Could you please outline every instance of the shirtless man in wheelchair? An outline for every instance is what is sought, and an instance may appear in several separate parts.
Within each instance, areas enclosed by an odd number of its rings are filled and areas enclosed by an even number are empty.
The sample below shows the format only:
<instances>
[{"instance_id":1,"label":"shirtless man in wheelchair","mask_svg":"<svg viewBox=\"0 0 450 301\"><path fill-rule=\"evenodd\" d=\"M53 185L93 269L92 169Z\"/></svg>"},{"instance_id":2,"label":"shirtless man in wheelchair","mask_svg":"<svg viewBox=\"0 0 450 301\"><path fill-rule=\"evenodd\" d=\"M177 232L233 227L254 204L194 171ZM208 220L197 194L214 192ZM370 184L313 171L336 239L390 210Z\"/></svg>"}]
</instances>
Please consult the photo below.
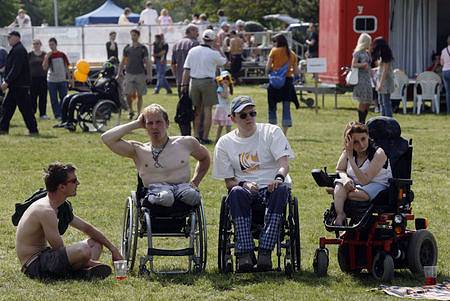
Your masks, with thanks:
<instances>
[{"instance_id":1,"label":"shirtless man in wheelchair","mask_svg":"<svg viewBox=\"0 0 450 301\"><path fill-rule=\"evenodd\" d=\"M207 172L210 164L210 156L208 150L194 138L190 136L168 136L167 130L169 125L168 115L165 109L157 104L152 104L145 108L137 120L110 129L101 136L103 142L116 154L133 159L144 186L149 189L146 197L150 203L170 207L177 200L192 206L200 203L200 193L198 189L199 184ZM138 129L145 129L151 141L145 143L123 139L124 136ZM190 167L189 160L190 155L198 161L192 178L190 180Z\"/></svg>"}]
</instances>

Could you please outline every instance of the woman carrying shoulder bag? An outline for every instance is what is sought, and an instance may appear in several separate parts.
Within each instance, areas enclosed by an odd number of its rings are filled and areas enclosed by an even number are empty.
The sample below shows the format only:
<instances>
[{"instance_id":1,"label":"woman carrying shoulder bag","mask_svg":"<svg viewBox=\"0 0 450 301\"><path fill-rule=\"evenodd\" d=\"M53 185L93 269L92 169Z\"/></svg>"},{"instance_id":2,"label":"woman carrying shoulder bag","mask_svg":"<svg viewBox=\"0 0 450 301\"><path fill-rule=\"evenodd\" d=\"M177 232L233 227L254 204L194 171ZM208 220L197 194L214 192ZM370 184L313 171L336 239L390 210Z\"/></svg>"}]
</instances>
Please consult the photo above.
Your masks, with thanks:
<instances>
[{"instance_id":1,"label":"woman carrying shoulder bag","mask_svg":"<svg viewBox=\"0 0 450 301\"><path fill-rule=\"evenodd\" d=\"M275 47L271 50L266 66L266 73L275 72L282 68L287 64L287 70L285 76L285 82L281 87L277 88L270 83L268 89L268 115L269 123L273 124L277 124L277 103L281 101L283 105L282 120L282 126L284 134L287 135L287 131L289 127L292 127L292 121L290 109L290 102L294 102L297 110L299 108L299 104L294 85L294 76L299 76L300 72L297 65L297 57L295 53L290 50L287 40L284 35L280 34L274 36L273 40Z\"/></svg>"}]
</instances>

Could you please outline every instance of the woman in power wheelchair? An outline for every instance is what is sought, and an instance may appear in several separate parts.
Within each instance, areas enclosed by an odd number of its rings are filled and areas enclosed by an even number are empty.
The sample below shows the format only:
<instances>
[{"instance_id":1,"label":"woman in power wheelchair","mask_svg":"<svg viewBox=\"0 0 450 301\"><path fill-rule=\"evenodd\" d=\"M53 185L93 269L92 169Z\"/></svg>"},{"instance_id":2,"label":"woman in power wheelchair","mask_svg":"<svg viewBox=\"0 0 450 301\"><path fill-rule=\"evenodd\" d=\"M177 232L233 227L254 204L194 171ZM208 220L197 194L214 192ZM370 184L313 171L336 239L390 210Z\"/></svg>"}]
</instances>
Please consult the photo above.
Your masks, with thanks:
<instances>
[{"instance_id":1,"label":"woman in power wheelchair","mask_svg":"<svg viewBox=\"0 0 450 301\"><path fill-rule=\"evenodd\" d=\"M433 235L427 230L429 221L425 218L415 218L412 212L413 191L411 190L412 140L408 141L402 138L400 126L395 119L387 117L374 117L367 122L367 127L370 138L373 142L364 142L360 139L367 134L355 136L354 131L352 134L356 160L348 164L354 170L352 175L342 162L347 160L347 156L351 151L350 137L345 134L346 146L337 166L337 173L327 173L326 170L314 169L312 175L319 186L326 187L328 192L333 192L335 200L324 214L324 226L327 231L335 232L336 238L320 237L319 246L315 253L313 264L314 272L319 276L326 276L329 260L328 244L338 244L338 263L343 272L356 274L365 269L372 273L375 278L384 281L391 281L394 276L394 269L409 268L413 274L423 275L423 267L437 265L437 245ZM364 165L364 156L360 157L361 146L368 143L379 146L378 150L374 150L373 160L367 153L369 164L375 163L376 168L370 166L363 174L357 165ZM391 166L392 176L384 187L376 186L369 187L370 180L383 183L389 174L389 165ZM356 186L356 190L352 189L355 182L350 181L348 174L361 181L362 186ZM407 229L407 220L415 220L415 230ZM364 125L352 123L351 128L366 129ZM386 156L389 160L386 164Z\"/></svg>"},{"instance_id":2,"label":"woman in power wheelchair","mask_svg":"<svg viewBox=\"0 0 450 301\"><path fill-rule=\"evenodd\" d=\"M62 118L60 124L55 125L56 128L65 128L72 132L76 131L76 124L79 124L83 131L90 131L90 123L98 131L104 131L119 124L120 122L121 105L120 96L120 88L118 83L115 78L115 66L109 61L104 63L97 79L91 87L89 92L81 92L68 95L63 99L62 106Z\"/></svg>"}]
</instances>

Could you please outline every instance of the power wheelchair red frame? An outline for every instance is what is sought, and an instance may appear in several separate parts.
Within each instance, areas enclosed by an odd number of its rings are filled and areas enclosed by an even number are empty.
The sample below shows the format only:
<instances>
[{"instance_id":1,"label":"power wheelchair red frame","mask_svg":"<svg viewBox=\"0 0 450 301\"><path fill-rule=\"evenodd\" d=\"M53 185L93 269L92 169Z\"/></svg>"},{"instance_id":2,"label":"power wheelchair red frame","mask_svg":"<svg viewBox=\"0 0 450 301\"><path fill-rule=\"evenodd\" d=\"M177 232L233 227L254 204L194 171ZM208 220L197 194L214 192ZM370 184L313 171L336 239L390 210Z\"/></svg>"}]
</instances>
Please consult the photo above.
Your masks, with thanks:
<instances>
[{"instance_id":1,"label":"power wheelchair red frame","mask_svg":"<svg viewBox=\"0 0 450 301\"><path fill-rule=\"evenodd\" d=\"M313 263L314 272L321 277L327 274L329 259L328 245L338 245L338 261L341 271L355 275L365 269L373 274L376 279L383 281L391 281L394 277L394 269L400 269L409 268L413 274L423 276L423 266L436 265L437 259L437 245L433 235L428 230L428 220L424 218L416 218L412 212L411 204L415 196L411 189L412 141L410 140L404 153L391 163L394 178L390 179L388 189L382 192L371 202L346 201L344 209L350 220L348 225L340 226L332 225L336 215L333 202L330 209L326 210L324 214L324 224L326 231L335 232L336 238L319 237L319 247L315 253ZM317 184L322 187L334 187L334 179L340 177L335 173L328 173L319 169L313 169L312 174ZM396 124L396 121L378 117L371 121L375 123L391 122ZM415 220L415 230L407 229L407 222ZM370 133L370 119L368 123Z\"/></svg>"}]
</instances>

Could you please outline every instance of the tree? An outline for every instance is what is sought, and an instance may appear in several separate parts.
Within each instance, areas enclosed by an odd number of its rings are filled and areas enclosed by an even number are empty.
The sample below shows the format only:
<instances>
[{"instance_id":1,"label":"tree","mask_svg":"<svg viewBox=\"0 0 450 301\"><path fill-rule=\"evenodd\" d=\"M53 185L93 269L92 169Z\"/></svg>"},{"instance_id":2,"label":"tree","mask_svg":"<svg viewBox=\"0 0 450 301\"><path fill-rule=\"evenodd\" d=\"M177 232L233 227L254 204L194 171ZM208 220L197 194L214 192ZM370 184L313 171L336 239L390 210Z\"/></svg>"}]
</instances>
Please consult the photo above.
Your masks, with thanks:
<instances>
[{"instance_id":1,"label":"tree","mask_svg":"<svg viewBox=\"0 0 450 301\"><path fill-rule=\"evenodd\" d=\"M17 14L17 12L19 8L19 2L16 0L0 0L0 8L1 6L0 13L0 26L7 26L12 23Z\"/></svg>"}]
</instances>

